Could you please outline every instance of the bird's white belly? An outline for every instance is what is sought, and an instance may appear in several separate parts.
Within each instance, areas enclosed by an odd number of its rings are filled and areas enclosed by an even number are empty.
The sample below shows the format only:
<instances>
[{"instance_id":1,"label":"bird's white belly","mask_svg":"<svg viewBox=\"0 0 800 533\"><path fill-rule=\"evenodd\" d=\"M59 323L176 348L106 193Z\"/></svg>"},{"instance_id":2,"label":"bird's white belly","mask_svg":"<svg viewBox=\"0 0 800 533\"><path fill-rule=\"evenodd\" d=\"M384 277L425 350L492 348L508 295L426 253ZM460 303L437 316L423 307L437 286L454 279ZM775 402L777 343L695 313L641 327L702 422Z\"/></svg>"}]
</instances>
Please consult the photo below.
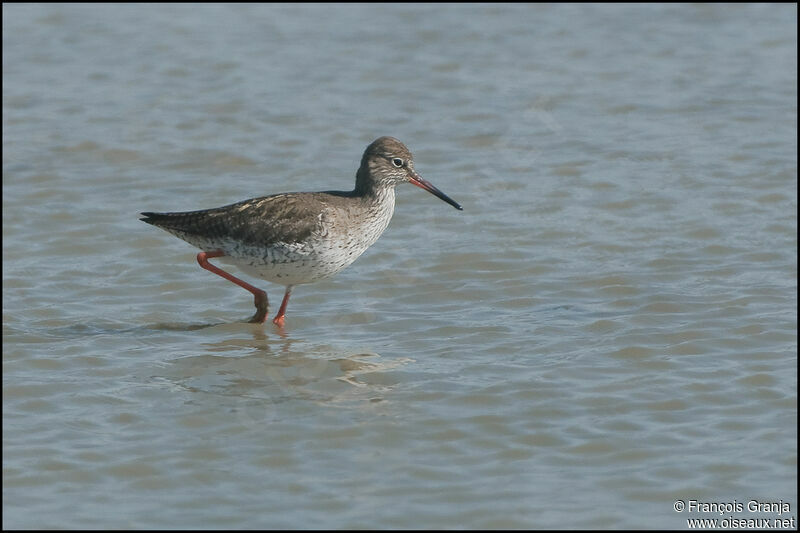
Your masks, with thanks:
<instances>
[{"instance_id":1,"label":"bird's white belly","mask_svg":"<svg viewBox=\"0 0 800 533\"><path fill-rule=\"evenodd\" d=\"M349 249L335 248L326 243L319 243L312 248L307 242L300 244L277 244L268 248L250 250L243 247L234 252L220 258L220 260L235 265L246 273L281 285L295 285L314 282L334 275L349 265L366 250L353 247Z\"/></svg>"},{"instance_id":2,"label":"bird's white belly","mask_svg":"<svg viewBox=\"0 0 800 533\"><path fill-rule=\"evenodd\" d=\"M394 202L392 202L373 218L370 224L346 224L334 229L325 227L305 241L298 243L275 243L266 247L251 246L235 243L221 248L227 253L219 259L234 265L249 274L281 285L295 285L315 282L333 276L351 264L370 246L376 241L387 227L392 215Z\"/></svg>"}]
</instances>

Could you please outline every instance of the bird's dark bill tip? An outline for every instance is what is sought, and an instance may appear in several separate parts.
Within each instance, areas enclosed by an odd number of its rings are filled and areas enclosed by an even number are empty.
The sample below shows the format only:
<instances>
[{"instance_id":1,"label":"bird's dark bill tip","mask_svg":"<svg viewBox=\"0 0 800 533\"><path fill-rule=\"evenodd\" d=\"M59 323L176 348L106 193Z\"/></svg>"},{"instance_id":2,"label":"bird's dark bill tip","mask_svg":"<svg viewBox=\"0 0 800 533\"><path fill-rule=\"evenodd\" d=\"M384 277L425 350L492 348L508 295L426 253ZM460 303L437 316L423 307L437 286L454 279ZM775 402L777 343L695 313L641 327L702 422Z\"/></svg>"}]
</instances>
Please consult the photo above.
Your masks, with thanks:
<instances>
[{"instance_id":1,"label":"bird's dark bill tip","mask_svg":"<svg viewBox=\"0 0 800 533\"><path fill-rule=\"evenodd\" d=\"M411 179L411 183L429 192L462 212L464 208L429 182L425 180L415 173L414 177Z\"/></svg>"}]
</instances>

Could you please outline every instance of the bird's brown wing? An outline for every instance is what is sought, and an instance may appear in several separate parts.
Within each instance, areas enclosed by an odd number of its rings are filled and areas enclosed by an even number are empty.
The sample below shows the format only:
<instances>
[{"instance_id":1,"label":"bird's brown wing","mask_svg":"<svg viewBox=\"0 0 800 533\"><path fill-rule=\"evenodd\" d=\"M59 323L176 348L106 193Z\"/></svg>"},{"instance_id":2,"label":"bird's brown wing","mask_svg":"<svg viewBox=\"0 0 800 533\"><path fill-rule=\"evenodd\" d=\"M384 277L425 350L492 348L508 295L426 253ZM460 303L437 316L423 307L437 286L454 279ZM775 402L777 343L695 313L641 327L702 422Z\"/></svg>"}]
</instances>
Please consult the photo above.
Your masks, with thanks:
<instances>
[{"instance_id":1,"label":"bird's brown wing","mask_svg":"<svg viewBox=\"0 0 800 533\"><path fill-rule=\"evenodd\" d=\"M233 241L244 245L267 246L277 242L292 243L305 241L314 231L318 231L327 207L324 193L284 193L270 196L255 198L216 208L196 211L163 213L143 212L140 220L161 228L202 249L214 248L215 244Z\"/></svg>"}]
</instances>

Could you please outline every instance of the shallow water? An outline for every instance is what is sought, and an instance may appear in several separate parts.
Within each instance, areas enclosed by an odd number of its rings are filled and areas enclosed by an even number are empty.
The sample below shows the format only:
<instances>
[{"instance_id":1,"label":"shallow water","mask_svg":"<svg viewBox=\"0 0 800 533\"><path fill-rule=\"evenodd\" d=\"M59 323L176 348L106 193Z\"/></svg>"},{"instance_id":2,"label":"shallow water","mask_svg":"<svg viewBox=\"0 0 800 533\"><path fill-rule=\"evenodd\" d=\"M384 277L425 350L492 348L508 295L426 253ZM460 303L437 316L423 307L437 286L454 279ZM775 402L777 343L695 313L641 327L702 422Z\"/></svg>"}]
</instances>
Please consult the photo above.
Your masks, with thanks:
<instances>
[{"instance_id":1,"label":"shallow water","mask_svg":"<svg viewBox=\"0 0 800 533\"><path fill-rule=\"evenodd\" d=\"M788 502L797 517L797 6L527 6L523 5L179 6L15 5L3 5L3 526L7 528L684 528L687 517L724 518L716 514L675 512L675 500ZM348 189L365 146L381 134L401 138L414 152L417 171L465 207L461 213L415 187L400 187L394 220L378 242L338 277L294 290L284 331L242 322L253 313L251 294L198 268L191 246L137 220L139 211L197 210L282 191ZM283 288L253 279L278 304ZM779 518L744 510L734 518Z\"/></svg>"}]
</instances>

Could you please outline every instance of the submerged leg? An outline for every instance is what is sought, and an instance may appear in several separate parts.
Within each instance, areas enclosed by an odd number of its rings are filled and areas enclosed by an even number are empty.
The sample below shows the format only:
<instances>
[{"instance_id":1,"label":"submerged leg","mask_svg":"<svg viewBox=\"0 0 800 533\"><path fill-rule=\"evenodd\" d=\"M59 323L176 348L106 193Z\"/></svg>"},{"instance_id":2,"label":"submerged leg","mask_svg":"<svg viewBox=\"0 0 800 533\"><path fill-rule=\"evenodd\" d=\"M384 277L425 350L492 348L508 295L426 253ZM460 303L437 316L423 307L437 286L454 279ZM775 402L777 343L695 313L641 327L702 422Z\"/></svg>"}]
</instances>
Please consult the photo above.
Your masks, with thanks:
<instances>
[{"instance_id":1,"label":"submerged leg","mask_svg":"<svg viewBox=\"0 0 800 533\"><path fill-rule=\"evenodd\" d=\"M214 273L236 284L254 294L254 303L257 310L249 322L256 323L264 323L267 317L268 305L267 295L264 291L253 286L209 263L207 259L223 256L226 254L220 251L212 252L200 252L197 256L197 261L201 267Z\"/></svg>"},{"instance_id":2,"label":"submerged leg","mask_svg":"<svg viewBox=\"0 0 800 533\"><path fill-rule=\"evenodd\" d=\"M278 312L274 318L273 321L274 324L282 328L284 326L285 318L285 313L288 303L289 298L291 294L292 289L293 285L288 285L286 289L285 294Z\"/></svg>"}]
</instances>

